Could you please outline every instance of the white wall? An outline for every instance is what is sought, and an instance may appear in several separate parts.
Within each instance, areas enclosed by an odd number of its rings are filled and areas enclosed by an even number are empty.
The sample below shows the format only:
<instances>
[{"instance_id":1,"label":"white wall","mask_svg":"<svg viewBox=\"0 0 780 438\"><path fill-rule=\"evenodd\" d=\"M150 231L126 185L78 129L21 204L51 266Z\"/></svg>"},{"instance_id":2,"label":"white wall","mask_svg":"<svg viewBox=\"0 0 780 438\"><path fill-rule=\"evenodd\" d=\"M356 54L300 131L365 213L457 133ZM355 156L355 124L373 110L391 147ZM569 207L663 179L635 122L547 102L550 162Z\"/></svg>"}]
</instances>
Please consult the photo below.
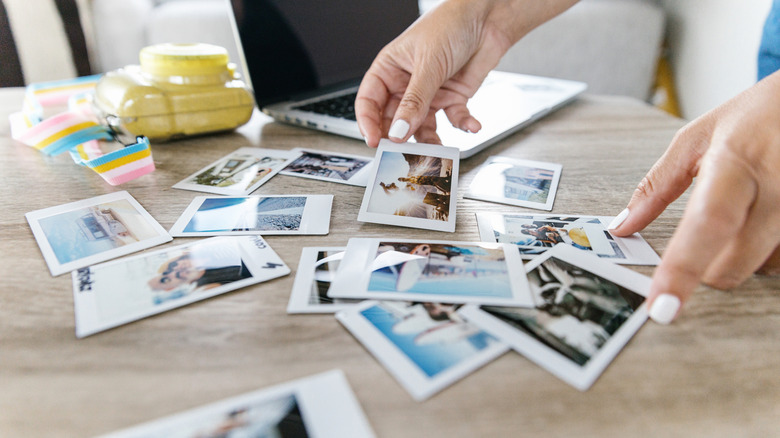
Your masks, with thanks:
<instances>
[{"instance_id":1,"label":"white wall","mask_svg":"<svg viewBox=\"0 0 780 438\"><path fill-rule=\"evenodd\" d=\"M670 46L671 63L673 67L681 111L684 118L691 119L699 116L754 84L756 80L756 60L763 25L772 0L659 0L667 13L667 35Z\"/></svg>"}]
</instances>

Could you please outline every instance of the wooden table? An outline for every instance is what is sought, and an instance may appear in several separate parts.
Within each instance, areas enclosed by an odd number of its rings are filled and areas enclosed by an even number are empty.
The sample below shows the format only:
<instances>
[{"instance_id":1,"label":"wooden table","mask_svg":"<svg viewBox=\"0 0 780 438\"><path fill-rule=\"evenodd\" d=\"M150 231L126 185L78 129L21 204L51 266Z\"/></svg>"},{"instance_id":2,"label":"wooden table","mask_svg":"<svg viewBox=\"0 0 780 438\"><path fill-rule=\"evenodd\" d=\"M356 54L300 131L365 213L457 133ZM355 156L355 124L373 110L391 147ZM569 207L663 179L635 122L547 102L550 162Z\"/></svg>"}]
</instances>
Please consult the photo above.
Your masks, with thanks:
<instances>
[{"instance_id":1,"label":"wooden table","mask_svg":"<svg viewBox=\"0 0 780 438\"><path fill-rule=\"evenodd\" d=\"M0 172L3 182L0 204L0 279L0 436L88 436L112 431L260 388L336 368L344 370L378 437L566 436L778 436L780 424L780 278L754 277L731 293L702 288L688 304L679 320L667 328L648 322L589 391L581 393L519 355L510 352L423 403L414 402L401 386L331 315L288 315L285 310L302 246L341 246L352 236L478 240L475 211L523 211L519 208L459 198L457 231L453 234L358 223L356 219L363 192L361 188L278 175L258 190L255 194L330 193L335 195L329 236L270 236L266 239L293 271L292 275L220 296L80 340L75 339L71 276L51 277L24 217L26 212L121 190L127 190L168 230L196 193L170 187L204 165L242 146L286 149L298 146L370 156L372 152L362 142L275 123L259 114L237 132L153 146L156 172L114 188L90 171L73 164L69 156L48 157L10 139L7 114L20 108L22 93L19 89L0 90ZM587 96L461 164L461 190L469 184L477 167L491 154L562 163L564 169L553 213L615 215L623 209L637 183L662 152L682 123L636 100ZM662 254L684 207L685 195L641 234ZM192 240L177 238L169 246ZM634 268L649 275L653 268Z\"/></svg>"}]
</instances>

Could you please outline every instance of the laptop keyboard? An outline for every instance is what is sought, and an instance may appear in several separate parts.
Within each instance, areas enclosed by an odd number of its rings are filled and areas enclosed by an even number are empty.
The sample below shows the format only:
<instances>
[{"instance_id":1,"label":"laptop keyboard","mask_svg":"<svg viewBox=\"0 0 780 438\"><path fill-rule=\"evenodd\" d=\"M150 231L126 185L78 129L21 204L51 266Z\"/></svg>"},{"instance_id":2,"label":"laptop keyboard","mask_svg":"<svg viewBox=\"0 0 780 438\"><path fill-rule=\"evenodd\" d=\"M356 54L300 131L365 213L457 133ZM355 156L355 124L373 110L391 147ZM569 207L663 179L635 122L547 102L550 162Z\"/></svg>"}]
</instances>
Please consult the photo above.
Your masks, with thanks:
<instances>
[{"instance_id":1,"label":"laptop keyboard","mask_svg":"<svg viewBox=\"0 0 780 438\"><path fill-rule=\"evenodd\" d=\"M294 107L294 109L311 112L354 121L356 120L354 105L356 97L356 93L352 93L345 95L337 96L332 98Z\"/></svg>"}]
</instances>

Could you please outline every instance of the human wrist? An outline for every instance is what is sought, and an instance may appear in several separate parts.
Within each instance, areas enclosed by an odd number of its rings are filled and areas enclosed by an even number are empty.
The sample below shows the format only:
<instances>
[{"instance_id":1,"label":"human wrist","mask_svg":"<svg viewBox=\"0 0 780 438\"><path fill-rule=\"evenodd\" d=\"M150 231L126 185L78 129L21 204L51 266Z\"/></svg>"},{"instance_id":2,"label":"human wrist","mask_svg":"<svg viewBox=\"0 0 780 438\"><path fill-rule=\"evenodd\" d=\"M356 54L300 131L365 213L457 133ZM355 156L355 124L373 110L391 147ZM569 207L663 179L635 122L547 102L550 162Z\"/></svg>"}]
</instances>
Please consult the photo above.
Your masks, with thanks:
<instances>
[{"instance_id":1,"label":"human wrist","mask_svg":"<svg viewBox=\"0 0 780 438\"><path fill-rule=\"evenodd\" d=\"M575 4L578 0L479 0L471 3L477 3L476 7L480 7L484 14L483 18L486 28L492 28L502 35L508 44L507 49L535 28L555 17Z\"/></svg>"}]
</instances>

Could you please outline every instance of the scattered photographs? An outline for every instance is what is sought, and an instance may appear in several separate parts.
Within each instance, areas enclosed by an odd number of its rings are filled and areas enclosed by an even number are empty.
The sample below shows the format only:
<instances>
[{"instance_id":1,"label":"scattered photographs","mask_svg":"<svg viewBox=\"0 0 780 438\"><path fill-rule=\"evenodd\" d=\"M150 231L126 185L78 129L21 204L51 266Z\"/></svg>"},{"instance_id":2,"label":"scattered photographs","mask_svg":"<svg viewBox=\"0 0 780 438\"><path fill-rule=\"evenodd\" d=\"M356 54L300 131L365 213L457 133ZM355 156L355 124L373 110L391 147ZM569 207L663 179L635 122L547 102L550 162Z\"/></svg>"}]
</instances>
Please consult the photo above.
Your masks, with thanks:
<instances>
[{"instance_id":1,"label":"scattered photographs","mask_svg":"<svg viewBox=\"0 0 780 438\"><path fill-rule=\"evenodd\" d=\"M482 306L469 306L461 311L468 320L491 333L531 360L580 390L587 390L648 318L644 302L650 286L650 278L566 245L559 245L532 260L527 266L529 280L534 291L535 309Z\"/></svg>"},{"instance_id":2,"label":"scattered photographs","mask_svg":"<svg viewBox=\"0 0 780 438\"><path fill-rule=\"evenodd\" d=\"M491 335L460 317L455 311L458 306L429 303L388 302L367 301L337 313L337 318L388 370L417 401L424 400L504 353L508 348Z\"/></svg>"},{"instance_id":3,"label":"scattered photographs","mask_svg":"<svg viewBox=\"0 0 780 438\"><path fill-rule=\"evenodd\" d=\"M52 275L56 276L80 268L135 252L170 241L171 237L128 192L122 191L71 203L30 212L25 215Z\"/></svg>"},{"instance_id":4,"label":"scattered photographs","mask_svg":"<svg viewBox=\"0 0 780 438\"><path fill-rule=\"evenodd\" d=\"M533 301L518 251L512 245L492 243L406 240L397 239L353 238L349 242L335 279L328 294L333 298L353 298L488 304L533 307Z\"/></svg>"},{"instance_id":5,"label":"scattered photographs","mask_svg":"<svg viewBox=\"0 0 780 438\"><path fill-rule=\"evenodd\" d=\"M308 437L339 436L361 438L370 438L375 436L360 406L343 373L339 369L320 374L238 396L106 435L102 438L159 437L179 438L272 437Z\"/></svg>"},{"instance_id":6,"label":"scattered photographs","mask_svg":"<svg viewBox=\"0 0 780 438\"><path fill-rule=\"evenodd\" d=\"M295 176L313 179L365 187L370 171L372 158L354 155L296 148L292 151L300 155L289 163L280 173L284 175Z\"/></svg>"},{"instance_id":7,"label":"scattered photographs","mask_svg":"<svg viewBox=\"0 0 780 438\"><path fill-rule=\"evenodd\" d=\"M340 262L344 254L345 247L303 247L287 310L288 313L333 313L343 309L359 301L356 300L342 299L334 299L327 296L328 291L337 271Z\"/></svg>"},{"instance_id":8,"label":"scattered photographs","mask_svg":"<svg viewBox=\"0 0 780 438\"><path fill-rule=\"evenodd\" d=\"M570 215L548 215L478 212L476 215L481 241L507 243L517 245L523 258L530 259L539 254L560 243L589 252L618 264L643 265L658 265L660 258L645 240L637 233L628 237L615 237L606 229L613 217L580 216Z\"/></svg>"},{"instance_id":9,"label":"scattered photographs","mask_svg":"<svg viewBox=\"0 0 780 438\"><path fill-rule=\"evenodd\" d=\"M245 147L241 148L201 169L173 186L173 188L212 193L221 195L238 196L247 195L254 191L276 174L296 156L296 152L277 150Z\"/></svg>"},{"instance_id":10,"label":"scattered photographs","mask_svg":"<svg viewBox=\"0 0 780 438\"><path fill-rule=\"evenodd\" d=\"M233 290L289 274L290 270L278 256L259 235L242 237L217 237L80 269L72 273L77 337L83 337Z\"/></svg>"},{"instance_id":11,"label":"scattered photographs","mask_svg":"<svg viewBox=\"0 0 780 438\"><path fill-rule=\"evenodd\" d=\"M451 232L455 231L455 219L459 162L459 149L435 145L406 143L398 144L382 139L377 151L373 171L367 186L358 217L358 221Z\"/></svg>"},{"instance_id":12,"label":"scattered photographs","mask_svg":"<svg viewBox=\"0 0 780 438\"><path fill-rule=\"evenodd\" d=\"M562 168L559 164L492 156L479 169L464 197L544 210L552 210Z\"/></svg>"},{"instance_id":13,"label":"scattered photographs","mask_svg":"<svg viewBox=\"0 0 780 438\"><path fill-rule=\"evenodd\" d=\"M169 231L174 236L257 235L281 235L298 234L303 235L328 234L333 195L269 195L265 196L231 197L210 197L202 196L196 197Z\"/></svg>"}]
</instances>

